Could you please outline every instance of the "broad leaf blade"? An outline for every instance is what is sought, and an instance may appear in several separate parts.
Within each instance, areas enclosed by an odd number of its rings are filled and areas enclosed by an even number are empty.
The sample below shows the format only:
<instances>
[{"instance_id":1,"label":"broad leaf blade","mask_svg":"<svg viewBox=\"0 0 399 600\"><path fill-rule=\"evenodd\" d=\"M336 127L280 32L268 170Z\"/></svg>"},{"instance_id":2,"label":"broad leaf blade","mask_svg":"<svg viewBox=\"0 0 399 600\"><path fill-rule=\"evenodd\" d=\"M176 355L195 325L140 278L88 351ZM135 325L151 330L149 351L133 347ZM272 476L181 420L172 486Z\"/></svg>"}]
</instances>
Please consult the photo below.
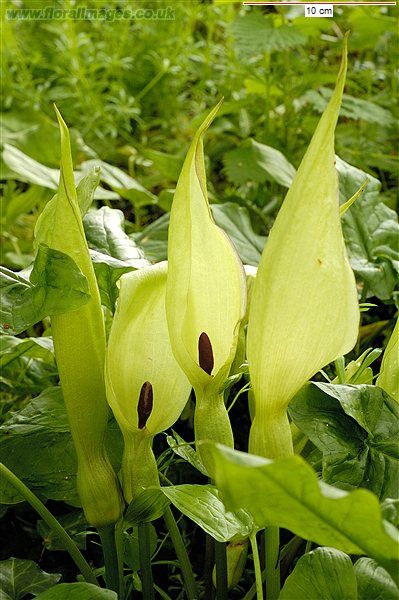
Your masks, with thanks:
<instances>
[{"instance_id":1,"label":"broad leaf blade","mask_svg":"<svg viewBox=\"0 0 399 600\"><path fill-rule=\"evenodd\" d=\"M29 280L5 268L1 268L0 276L1 296L1 316L3 331L16 334L21 333L47 316L57 314L62 314L69 311L78 309L88 303L90 299L90 294L87 281L72 258L64 253L40 244Z\"/></svg>"},{"instance_id":2,"label":"broad leaf blade","mask_svg":"<svg viewBox=\"0 0 399 600\"><path fill-rule=\"evenodd\" d=\"M241 185L251 181L262 183L268 180L275 181L284 187L289 188L295 175L295 169L293 166L280 151L272 147L258 142L253 139L248 139L240 144L237 148L225 154L224 159L224 164L229 180L238 185Z\"/></svg>"},{"instance_id":3,"label":"broad leaf blade","mask_svg":"<svg viewBox=\"0 0 399 600\"><path fill-rule=\"evenodd\" d=\"M238 53L244 57L252 59L254 54L261 54L265 52L281 51L298 46L304 43L306 38L298 29L290 25L275 26L273 15L264 16L260 14L249 14L240 17L233 23L232 30Z\"/></svg>"},{"instance_id":4,"label":"broad leaf blade","mask_svg":"<svg viewBox=\"0 0 399 600\"><path fill-rule=\"evenodd\" d=\"M287 579L279 596L279 600L308 600L312 599L335 600L358 600L356 579L354 569L350 557L346 554L333 548L321 547L302 556L298 561L293 572Z\"/></svg>"},{"instance_id":5,"label":"broad leaf blade","mask_svg":"<svg viewBox=\"0 0 399 600\"><path fill-rule=\"evenodd\" d=\"M1 600L20 600L24 598L29 594L35 596L56 585L62 575L58 574L50 574L43 571L31 560L24 560L16 558L11 558L0 563L0 594Z\"/></svg>"},{"instance_id":6,"label":"broad leaf blade","mask_svg":"<svg viewBox=\"0 0 399 600\"><path fill-rule=\"evenodd\" d=\"M254 525L249 515L244 510L239 509L234 513L226 509L225 505L221 499L219 490L213 486L209 485L185 485L163 487L162 490L167 497L183 514L187 516L202 528L206 532L219 542L226 542L232 540L241 540L248 537L252 532Z\"/></svg>"},{"instance_id":7,"label":"broad leaf blade","mask_svg":"<svg viewBox=\"0 0 399 600\"><path fill-rule=\"evenodd\" d=\"M358 600L398 600L399 596L399 590L392 579L385 570L381 567L373 560L369 558L363 557L358 560L354 566L357 582Z\"/></svg>"},{"instance_id":8,"label":"broad leaf blade","mask_svg":"<svg viewBox=\"0 0 399 600\"><path fill-rule=\"evenodd\" d=\"M211 205L211 210L216 223L220 227L226 232L232 241L243 263L255 266L258 265L265 242L265 238L255 233L252 227L248 211L245 207L242 207L235 203L228 202L223 204L215 204Z\"/></svg>"},{"instance_id":9,"label":"broad leaf blade","mask_svg":"<svg viewBox=\"0 0 399 600\"><path fill-rule=\"evenodd\" d=\"M397 282L399 269L399 226L397 216L393 210L386 206L379 195L381 184L376 178L336 157L336 166L339 176L339 182L340 202L344 202L354 194L368 177L369 182L362 196L351 207L342 218L342 228L351 265L357 275L361 277L367 287L369 295L374 295L383 300L390 298Z\"/></svg>"},{"instance_id":10,"label":"broad leaf blade","mask_svg":"<svg viewBox=\"0 0 399 600\"><path fill-rule=\"evenodd\" d=\"M366 487L382 499L396 496L398 492L399 458L398 438L399 434L399 411L398 404L378 387L367 385L333 385L321 383L309 383L299 392L290 404L289 413L294 422L323 453L323 478L326 482L345 489L357 487Z\"/></svg>"},{"instance_id":11,"label":"broad leaf blade","mask_svg":"<svg viewBox=\"0 0 399 600\"><path fill-rule=\"evenodd\" d=\"M216 484L223 494L227 508L231 510L243 509L251 513L259 528L274 526L283 527L302 537L313 541L320 545L332 546L349 554L366 554L374 558L390 572L397 570L398 542L398 532L391 524L383 521L378 500L373 494L366 490L358 490L348 493L318 481L315 472L301 457L295 456L274 461L235 451L220 445L213 445L208 442L209 450L213 453Z\"/></svg>"},{"instance_id":12,"label":"broad leaf blade","mask_svg":"<svg viewBox=\"0 0 399 600\"><path fill-rule=\"evenodd\" d=\"M85 232L90 249L117 259L126 263L127 266L138 268L149 265L149 261L145 259L143 252L126 234L124 228L124 216L122 211L110 208L105 206L97 210L91 210L85 216L83 221Z\"/></svg>"},{"instance_id":13,"label":"broad leaf blade","mask_svg":"<svg viewBox=\"0 0 399 600\"><path fill-rule=\"evenodd\" d=\"M38 600L113 600L117 600L117 595L115 592L108 589L103 589L90 583L62 583L43 593L38 596Z\"/></svg>"},{"instance_id":14,"label":"broad leaf blade","mask_svg":"<svg viewBox=\"0 0 399 600\"><path fill-rule=\"evenodd\" d=\"M176 432L172 430L173 436L167 436L167 443L175 453L186 461L205 476L209 476L197 453L192 446L184 441Z\"/></svg>"},{"instance_id":15,"label":"broad leaf blade","mask_svg":"<svg viewBox=\"0 0 399 600\"><path fill-rule=\"evenodd\" d=\"M113 312L119 292L116 283L123 274L142 267L149 266L149 261L145 258L142 250L127 235L124 230L124 217L122 212L108 207L103 207L98 210L91 210L85 215L83 223L100 292L102 304L106 306Z\"/></svg>"},{"instance_id":16,"label":"broad leaf blade","mask_svg":"<svg viewBox=\"0 0 399 600\"><path fill-rule=\"evenodd\" d=\"M4 144L4 149L2 157L7 166L17 175L17 179L21 181L26 182L53 190L57 190L60 174L59 170L45 166L29 156L25 154L17 148L8 144ZM118 194L97 186L94 196L97 199L106 199L110 200L119 198ZM77 171L74 175L75 184L77 184L84 178L84 173Z\"/></svg>"},{"instance_id":17,"label":"broad leaf blade","mask_svg":"<svg viewBox=\"0 0 399 600\"><path fill-rule=\"evenodd\" d=\"M71 437L68 419L60 387L52 387L45 390L20 411L14 413L0 428L0 460L21 479L31 490L45 498L67 502L74 506L80 506L76 488L76 473L77 469L75 448ZM119 470L123 444L119 428L114 421L110 421L107 433L107 447L112 464ZM13 504L23 500L14 487L0 480L0 503Z\"/></svg>"}]
</instances>

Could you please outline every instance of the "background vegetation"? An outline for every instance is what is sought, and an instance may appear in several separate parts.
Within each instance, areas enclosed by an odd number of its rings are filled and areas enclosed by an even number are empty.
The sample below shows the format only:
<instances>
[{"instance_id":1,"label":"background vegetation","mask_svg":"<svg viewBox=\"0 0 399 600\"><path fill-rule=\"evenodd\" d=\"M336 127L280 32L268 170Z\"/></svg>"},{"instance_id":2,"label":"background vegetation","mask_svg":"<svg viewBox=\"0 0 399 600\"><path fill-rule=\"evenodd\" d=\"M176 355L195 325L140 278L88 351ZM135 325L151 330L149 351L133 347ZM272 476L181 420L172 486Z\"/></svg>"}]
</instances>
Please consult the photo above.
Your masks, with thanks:
<instances>
[{"instance_id":1,"label":"background vegetation","mask_svg":"<svg viewBox=\"0 0 399 600\"><path fill-rule=\"evenodd\" d=\"M33 230L40 211L58 186L59 138L53 107L55 102L72 131L75 169L82 174L95 160L102 166L102 188L97 192L87 230L91 248L120 262L96 265L105 306L111 316L116 296L115 279L144 260L157 261L166 258L168 213L185 152L204 113L224 95L225 103L206 137L208 187L216 221L230 234L244 262L256 265L276 213L328 99L337 74L343 32L350 30L348 79L336 139L337 156L371 176L371 182L357 203L363 207L342 224L362 300L373 304L364 316L355 358L370 347L384 347L397 310L398 229L396 211L398 160L397 154L398 80L397 7L335 7L334 19L305 19L302 7L252 8L235 3L145 2L145 7L174 6L174 21L9 21L5 12L10 7L38 7L37 1L3 2L2 117L2 265L17 271L28 268L33 259ZM41 494L80 544L87 547L94 562L100 561L95 536L85 534L85 523L75 501L73 483L54 480L43 463L50 459L55 467L64 457L70 439L64 414L61 418L55 392L37 401L39 393L58 382L47 318L21 338L3 334L1 352L3 370L0 382L3 434L13 432L12 442L2 436L0 456L12 456L21 477L34 488L43 476ZM4 542L0 557L32 558L45 569L62 573L68 582L75 579L74 568L64 553L46 553L46 549L58 550L57 542L23 503L9 509L4 505L0 529ZM179 597L181 578L173 563L167 566L169 540L159 526L154 532L156 580L168 579L171 597ZM157 443L161 474L175 482L202 480L201 475L174 454L163 437ZM237 447L246 449L249 420L244 393L231 411L233 422L240 422ZM187 542L194 550L194 565L202 563L202 537L192 523L181 521ZM37 475L24 473L24 461L34 448L47 446L51 450L38 466ZM190 405L176 429L186 440L192 440ZM352 195L353 182L341 167L340 189L342 201ZM51 417L41 424L32 420L33 408L45 405L52 407ZM253 575L245 571L236 597L241 598ZM78 7L79 3L42 1L39 6ZM144 4L120 2L104 6L138 8ZM33 426L35 433L28 447L23 439ZM133 571L136 539L126 540L131 547ZM110 211L97 212L102 207L122 210L124 217ZM99 8L101 3L88 1L83 6ZM360 187L367 175L357 172Z\"/></svg>"}]
</instances>

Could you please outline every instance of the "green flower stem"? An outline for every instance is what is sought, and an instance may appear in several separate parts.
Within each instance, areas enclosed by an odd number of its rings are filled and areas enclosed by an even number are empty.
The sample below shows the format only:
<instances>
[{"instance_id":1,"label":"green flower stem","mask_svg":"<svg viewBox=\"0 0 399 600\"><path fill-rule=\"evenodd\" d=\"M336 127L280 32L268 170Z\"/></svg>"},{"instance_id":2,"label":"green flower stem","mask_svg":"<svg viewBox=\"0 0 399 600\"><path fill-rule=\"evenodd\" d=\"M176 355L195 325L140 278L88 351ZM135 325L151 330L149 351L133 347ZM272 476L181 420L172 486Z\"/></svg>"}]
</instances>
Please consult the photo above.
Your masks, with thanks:
<instances>
[{"instance_id":1,"label":"green flower stem","mask_svg":"<svg viewBox=\"0 0 399 600\"><path fill-rule=\"evenodd\" d=\"M212 577L213 573L214 559L215 550L214 545L215 543L213 538L206 532L205 545L205 555L204 584L205 592L204 596L205 600L212 600L213 596L213 582Z\"/></svg>"},{"instance_id":2,"label":"green flower stem","mask_svg":"<svg viewBox=\"0 0 399 600\"><path fill-rule=\"evenodd\" d=\"M250 537L250 542L253 556L255 576L255 588L256 592L257 600L263 600L263 581L261 568L259 554L256 537L256 534L252 534ZM250 592L245 596L246 600ZM254 596L250 596L251 598Z\"/></svg>"},{"instance_id":3,"label":"green flower stem","mask_svg":"<svg viewBox=\"0 0 399 600\"><path fill-rule=\"evenodd\" d=\"M226 544L222 542L215 541L215 554L216 576L216 594L217 600L228 600L228 586L227 563Z\"/></svg>"},{"instance_id":4,"label":"green flower stem","mask_svg":"<svg viewBox=\"0 0 399 600\"><path fill-rule=\"evenodd\" d=\"M142 584L143 600L154 600L154 589L152 573L150 542L150 532L149 523L143 523L138 525L139 548L140 568L140 572Z\"/></svg>"},{"instance_id":5,"label":"green flower stem","mask_svg":"<svg viewBox=\"0 0 399 600\"><path fill-rule=\"evenodd\" d=\"M293 447L292 434L286 408L284 407L278 411L266 410L261 415L257 412L253 421L250 432L249 445L249 452L256 455L271 459L277 459L293 455Z\"/></svg>"},{"instance_id":6,"label":"green flower stem","mask_svg":"<svg viewBox=\"0 0 399 600\"><path fill-rule=\"evenodd\" d=\"M121 467L123 492L125 499L128 504L142 491L151 486L159 486L159 479L156 461L152 448L152 444L153 436L149 435L146 429L124 433L124 450Z\"/></svg>"},{"instance_id":7,"label":"green flower stem","mask_svg":"<svg viewBox=\"0 0 399 600\"><path fill-rule=\"evenodd\" d=\"M286 409L284 407L282 410L270 411L266 414L256 414L251 428L249 448L250 452L267 458L276 460L293 455L293 446L292 433ZM279 527L270 527L265 530L265 562L266 580L267 600L277 600L280 592L280 573L279 550Z\"/></svg>"},{"instance_id":8,"label":"green flower stem","mask_svg":"<svg viewBox=\"0 0 399 600\"><path fill-rule=\"evenodd\" d=\"M202 447L198 442L206 440L210 440L234 448L234 443L233 434L229 417L224 401L224 395L218 393L218 388L215 390L212 386L208 386L207 388L195 388L196 404L194 416L194 422L195 438L197 446L197 450L203 463L212 476L212 471L213 459L210 452Z\"/></svg>"},{"instance_id":9,"label":"green flower stem","mask_svg":"<svg viewBox=\"0 0 399 600\"><path fill-rule=\"evenodd\" d=\"M75 563L84 578L86 582L96 585L99 584L90 566L81 553L72 539L58 521L48 510L44 505L15 474L10 471L4 464L0 463L0 479L3 477L12 485L37 512L56 535L59 540L61 541Z\"/></svg>"},{"instance_id":10,"label":"green flower stem","mask_svg":"<svg viewBox=\"0 0 399 600\"><path fill-rule=\"evenodd\" d=\"M97 529L101 539L105 568L105 580L107 588L116 592L119 596L121 593L120 587L119 566L116 543L115 532L115 525L108 525Z\"/></svg>"},{"instance_id":11,"label":"green flower stem","mask_svg":"<svg viewBox=\"0 0 399 600\"><path fill-rule=\"evenodd\" d=\"M258 581L255 581L251 587L245 595L242 600L252 600L254 599L257 593L258 583ZM264 570L262 571L261 572L260 578L262 585L265 581L266 577L265 570ZM262 590L262 595L263 593L263 588ZM259 580L259 576L258 579Z\"/></svg>"},{"instance_id":12,"label":"green flower stem","mask_svg":"<svg viewBox=\"0 0 399 600\"><path fill-rule=\"evenodd\" d=\"M125 589L124 588L124 536L123 538L124 529L123 524L124 526L123 517L115 524L115 541L118 564L119 591L121 598L123 598Z\"/></svg>"},{"instance_id":13,"label":"green flower stem","mask_svg":"<svg viewBox=\"0 0 399 600\"><path fill-rule=\"evenodd\" d=\"M169 506L164 513L164 520L172 540L177 557L178 558L184 581L188 600L196 600L198 597L194 575L190 561L175 519Z\"/></svg>"},{"instance_id":14,"label":"green flower stem","mask_svg":"<svg viewBox=\"0 0 399 600\"><path fill-rule=\"evenodd\" d=\"M280 574L279 551L279 527L268 527L265 531L265 560L266 582L267 600L277 600L280 593Z\"/></svg>"}]
</instances>

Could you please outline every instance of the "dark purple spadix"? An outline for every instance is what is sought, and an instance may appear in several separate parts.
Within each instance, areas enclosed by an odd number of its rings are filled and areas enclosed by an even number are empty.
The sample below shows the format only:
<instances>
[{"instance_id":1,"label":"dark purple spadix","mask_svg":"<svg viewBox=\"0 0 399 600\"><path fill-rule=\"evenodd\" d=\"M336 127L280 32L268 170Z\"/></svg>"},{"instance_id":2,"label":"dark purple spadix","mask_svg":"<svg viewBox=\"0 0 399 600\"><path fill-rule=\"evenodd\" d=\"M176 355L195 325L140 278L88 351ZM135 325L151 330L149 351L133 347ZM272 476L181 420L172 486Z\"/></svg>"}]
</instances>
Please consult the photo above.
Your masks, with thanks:
<instances>
[{"instance_id":1,"label":"dark purple spadix","mask_svg":"<svg viewBox=\"0 0 399 600\"><path fill-rule=\"evenodd\" d=\"M141 429L145 428L148 419L152 411L153 405L153 390L152 386L150 382L146 381L142 386L140 393L137 409L138 413L138 428Z\"/></svg>"},{"instance_id":2,"label":"dark purple spadix","mask_svg":"<svg viewBox=\"0 0 399 600\"><path fill-rule=\"evenodd\" d=\"M199 366L209 375L211 375L214 365L214 359L211 341L206 333L202 332L199 337L198 344Z\"/></svg>"}]
</instances>

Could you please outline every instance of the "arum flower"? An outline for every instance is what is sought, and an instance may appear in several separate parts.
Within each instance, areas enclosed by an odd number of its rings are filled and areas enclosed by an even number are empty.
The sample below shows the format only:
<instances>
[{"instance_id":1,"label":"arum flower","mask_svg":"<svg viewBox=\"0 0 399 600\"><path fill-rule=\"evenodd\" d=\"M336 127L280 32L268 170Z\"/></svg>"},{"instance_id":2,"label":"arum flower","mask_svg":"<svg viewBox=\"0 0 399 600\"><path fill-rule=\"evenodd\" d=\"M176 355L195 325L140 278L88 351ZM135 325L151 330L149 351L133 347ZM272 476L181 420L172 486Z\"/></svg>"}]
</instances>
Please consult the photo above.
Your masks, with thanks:
<instances>
[{"instance_id":1,"label":"arum flower","mask_svg":"<svg viewBox=\"0 0 399 600\"><path fill-rule=\"evenodd\" d=\"M380 372L376 384L383 389L399 403L399 317L389 340L383 356Z\"/></svg>"},{"instance_id":2,"label":"arum flower","mask_svg":"<svg viewBox=\"0 0 399 600\"><path fill-rule=\"evenodd\" d=\"M207 116L195 135L183 165L172 204L169 229L168 256L168 273L166 297L166 308L169 331L173 353L193 386L196 394L196 405L194 421L196 441L210 439L232 446L233 436L223 397L219 392L219 388L228 375L230 367L235 355L240 323L245 314L246 292L245 276L242 264L229 238L215 223L211 214L207 194L202 137L219 110L220 102ZM204 451L200 450L205 466L209 467Z\"/></svg>"},{"instance_id":3,"label":"arum flower","mask_svg":"<svg viewBox=\"0 0 399 600\"><path fill-rule=\"evenodd\" d=\"M116 476L107 458L104 442L109 412L105 392L104 373L105 351L106 347L104 322L99 292L83 228L74 180L68 129L61 116L57 111L61 135L61 167L58 193L46 206L37 223L35 232L36 244L44 240L49 247L67 254L74 260L87 280L91 297L88 303L78 309L59 315L50 315L55 352L62 390L78 461L77 487L87 521L93 526L104 527L117 522L122 510L122 501Z\"/></svg>"},{"instance_id":4,"label":"arum flower","mask_svg":"<svg viewBox=\"0 0 399 600\"><path fill-rule=\"evenodd\" d=\"M122 275L119 283L120 293L109 339L106 363L106 384L108 401L123 434L125 446L122 463L122 485L125 498L128 503L142 490L150 486L159 484L156 462L152 450L152 440L156 434L170 427L177 420L186 404L191 390L191 385L174 358L170 344L165 311L165 294L167 271L167 262Z\"/></svg>"},{"instance_id":5,"label":"arum flower","mask_svg":"<svg viewBox=\"0 0 399 600\"><path fill-rule=\"evenodd\" d=\"M250 451L272 459L292 452L292 441L287 414L287 406L293 396L310 377L324 366L352 349L356 342L359 323L359 313L355 280L347 258L340 222L337 175L334 164L334 134L342 98L347 66L346 38L342 61L335 89L330 101L322 116L290 189L279 212L262 255L253 289L249 316L247 353L250 373L255 399L255 415L250 434Z\"/></svg>"}]
</instances>

